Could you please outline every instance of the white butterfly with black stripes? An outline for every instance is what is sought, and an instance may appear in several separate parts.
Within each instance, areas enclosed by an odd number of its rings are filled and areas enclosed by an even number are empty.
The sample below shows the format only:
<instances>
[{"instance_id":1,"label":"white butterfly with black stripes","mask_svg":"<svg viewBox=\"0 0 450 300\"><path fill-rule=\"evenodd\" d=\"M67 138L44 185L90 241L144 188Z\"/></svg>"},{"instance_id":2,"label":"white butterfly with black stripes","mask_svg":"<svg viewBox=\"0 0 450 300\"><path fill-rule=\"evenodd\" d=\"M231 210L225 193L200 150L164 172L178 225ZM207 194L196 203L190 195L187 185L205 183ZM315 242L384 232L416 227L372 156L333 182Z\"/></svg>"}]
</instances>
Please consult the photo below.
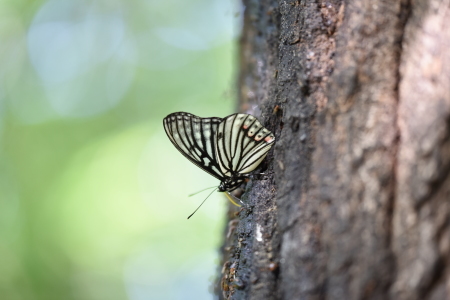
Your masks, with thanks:
<instances>
[{"instance_id":1,"label":"white butterfly with black stripes","mask_svg":"<svg viewBox=\"0 0 450 300\"><path fill-rule=\"evenodd\" d=\"M223 118L214 117L208 118L202 118L186 112L176 112L169 115L163 119L164 128L169 138L176 148L187 158L196 165L221 181L218 190L222 192L229 192L239 187L248 176L262 161L275 142L275 136L258 121L254 116L247 114L233 114Z\"/></svg>"}]
</instances>

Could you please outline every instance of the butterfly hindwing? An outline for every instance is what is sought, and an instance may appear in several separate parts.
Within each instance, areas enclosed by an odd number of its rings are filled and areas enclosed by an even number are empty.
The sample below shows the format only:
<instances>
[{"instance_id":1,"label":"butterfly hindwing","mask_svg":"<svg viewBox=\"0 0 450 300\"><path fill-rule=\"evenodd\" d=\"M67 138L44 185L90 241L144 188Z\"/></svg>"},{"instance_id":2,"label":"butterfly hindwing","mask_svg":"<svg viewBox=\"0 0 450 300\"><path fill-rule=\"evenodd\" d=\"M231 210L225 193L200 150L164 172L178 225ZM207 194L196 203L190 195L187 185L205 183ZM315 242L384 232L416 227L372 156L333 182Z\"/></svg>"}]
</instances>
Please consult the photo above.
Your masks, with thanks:
<instances>
[{"instance_id":1,"label":"butterfly hindwing","mask_svg":"<svg viewBox=\"0 0 450 300\"><path fill-rule=\"evenodd\" d=\"M221 172L228 177L234 174L246 174L252 172L261 162L265 157L275 141L274 135L262 125L254 116L246 114L234 114L224 118L218 127L216 135L217 139L216 143L217 145L216 159L219 164Z\"/></svg>"},{"instance_id":2,"label":"butterfly hindwing","mask_svg":"<svg viewBox=\"0 0 450 300\"><path fill-rule=\"evenodd\" d=\"M164 128L169 138L176 148L187 158L196 165L213 176L223 181L224 177L215 158L216 152L216 133L219 125L223 119L215 117L209 118L201 118L192 114L183 112L177 112L169 115L163 120Z\"/></svg>"}]
</instances>

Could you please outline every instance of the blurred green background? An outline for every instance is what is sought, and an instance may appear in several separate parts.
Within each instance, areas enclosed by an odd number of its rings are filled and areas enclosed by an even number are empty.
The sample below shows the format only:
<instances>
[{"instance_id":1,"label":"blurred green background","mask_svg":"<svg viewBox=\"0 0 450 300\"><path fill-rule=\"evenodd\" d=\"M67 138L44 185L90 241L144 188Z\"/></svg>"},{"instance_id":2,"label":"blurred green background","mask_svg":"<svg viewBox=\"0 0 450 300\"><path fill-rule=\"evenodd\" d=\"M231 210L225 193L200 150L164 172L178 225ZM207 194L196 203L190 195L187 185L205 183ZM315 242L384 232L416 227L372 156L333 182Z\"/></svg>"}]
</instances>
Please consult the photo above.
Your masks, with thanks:
<instances>
[{"instance_id":1,"label":"blurred green background","mask_svg":"<svg viewBox=\"0 0 450 300\"><path fill-rule=\"evenodd\" d=\"M211 289L218 263L218 248L221 241L226 201L221 194L215 193L190 221L185 219L206 196L207 192L188 198L188 194L210 186L217 186L219 182L185 159L170 143L162 127L162 119L171 112L186 111L202 116L227 116L235 107L233 70L235 63L235 40L239 29L240 7L233 0L98 0L53 0L49 1L13 0L0 0L0 300L188 299L212 299Z\"/></svg>"}]
</instances>

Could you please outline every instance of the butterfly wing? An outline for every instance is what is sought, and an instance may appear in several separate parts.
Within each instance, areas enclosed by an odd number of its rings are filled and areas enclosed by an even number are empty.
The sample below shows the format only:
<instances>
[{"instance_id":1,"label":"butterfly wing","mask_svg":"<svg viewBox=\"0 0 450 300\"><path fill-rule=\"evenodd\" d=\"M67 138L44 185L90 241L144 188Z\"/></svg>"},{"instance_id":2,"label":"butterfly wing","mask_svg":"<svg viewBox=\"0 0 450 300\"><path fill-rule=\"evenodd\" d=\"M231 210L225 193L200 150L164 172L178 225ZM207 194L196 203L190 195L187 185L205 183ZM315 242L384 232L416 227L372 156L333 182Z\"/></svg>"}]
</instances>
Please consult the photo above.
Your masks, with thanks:
<instances>
[{"instance_id":1,"label":"butterfly wing","mask_svg":"<svg viewBox=\"0 0 450 300\"><path fill-rule=\"evenodd\" d=\"M215 158L216 152L216 143L215 139L217 128L224 119L215 117L209 118L201 118L192 114L184 112L176 112L169 115L163 119L163 124L167 135L175 147L188 159L193 163L211 175L222 181L224 180L224 175L221 171L220 167Z\"/></svg>"},{"instance_id":2,"label":"butterfly wing","mask_svg":"<svg viewBox=\"0 0 450 300\"><path fill-rule=\"evenodd\" d=\"M274 135L259 122L254 116L246 114L234 114L224 118L218 126L216 134L216 142L217 146L216 159L223 174L230 177L234 174L246 174L252 172L262 161L265 157L275 141Z\"/></svg>"}]
</instances>

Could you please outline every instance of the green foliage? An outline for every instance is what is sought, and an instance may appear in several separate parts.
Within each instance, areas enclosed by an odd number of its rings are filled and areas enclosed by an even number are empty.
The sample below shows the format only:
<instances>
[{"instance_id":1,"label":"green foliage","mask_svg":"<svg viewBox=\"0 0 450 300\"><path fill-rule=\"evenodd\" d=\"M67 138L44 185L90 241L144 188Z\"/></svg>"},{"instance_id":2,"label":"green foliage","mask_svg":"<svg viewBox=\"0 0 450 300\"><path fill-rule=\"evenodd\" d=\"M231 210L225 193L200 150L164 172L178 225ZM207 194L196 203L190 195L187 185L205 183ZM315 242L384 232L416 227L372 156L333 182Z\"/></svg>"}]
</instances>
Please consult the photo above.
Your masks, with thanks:
<instances>
[{"instance_id":1,"label":"green foliage","mask_svg":"<svg viewBox=\"0 0 450 300\"><path fill-rule=\"evenodd\" d=\"M162 119L172 111L186 111L202 116L224 116L232 112L234 101L232 94L233 39L230 27L235 13L228 1L117 1L81 1L70 0L36 1L26 0L16 1L0 0L0 294L2 300L95 299L210 299L207 290L216 267L214 259L220 239L225 198L219 194L211 198L193 218L187 221L187 217L206 195L202 194L188 199L187 194L219 183L189 162L177 152L164 134Z\"/></svg>"}]
</instances>

